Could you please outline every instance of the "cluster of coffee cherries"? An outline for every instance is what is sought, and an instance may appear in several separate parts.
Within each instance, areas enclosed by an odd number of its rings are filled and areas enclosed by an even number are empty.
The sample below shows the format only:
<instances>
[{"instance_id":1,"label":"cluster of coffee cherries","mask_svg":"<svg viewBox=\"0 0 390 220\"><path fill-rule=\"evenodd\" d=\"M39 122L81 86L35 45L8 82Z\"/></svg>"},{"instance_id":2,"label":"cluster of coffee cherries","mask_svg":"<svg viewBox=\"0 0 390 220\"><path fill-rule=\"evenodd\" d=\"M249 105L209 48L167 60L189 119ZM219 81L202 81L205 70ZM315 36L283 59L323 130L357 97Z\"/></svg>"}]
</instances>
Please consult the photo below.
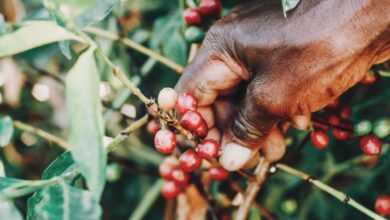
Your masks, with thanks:
<instances>
[{"instance_id":1,"label":"cluster of coffee cherries","mask_svg":"<svg viewBox=\"0 0 390 220\"><path fill-rule=\"evenodd\" d=\"M386 217L390 216L390 195L379 195L376 200L375 203L375 211L379 214L385 217Z\"/></svg>"},{"instance_id":2,"label":"cluster of coffee cherries","mask_svg":"<svg viewBox=\"0 0 390 220\"><path fill-rule=\"evenodd\" d=\"M202 40L204 36L204 31L199 27L204 24L211 18L216 18L220 16L222 10L222 6L220 0L201 0L198 6L186 9L183 13L183 17L184 21L188 27L186 29L184 34L187 41L191 43L196 43Z\"/></svg>"},{"instance_id":3,"label":"cluster of coffee cherries","mask_svg":"<svg viewBox=\"0 0 390 220\"><path fill-rule=\"evenodd\" d=\"M219 141L209 135L209 131L206 121L197 110L197 100L191 93L186 93L178 95L174 89L170 88L164 88L159 93L157 101L159 108L162 112L178 118L177 124L169 124L161 120L161 125L155 120L149 122L147 128L154 136L154 145L156 150L162 154L171 155L164 159L159 168L160 176L165 180L161 190L162 195L168 199L174 198L185 189L189 182L190 174L197 170L201 167L203 159L210 161L214 161L214 165L208 163L209 167L206 171L210 180L214 180L218 181L225 180L229 174L226 170L219 166L215 166L215 162L220 153L220 145ZM191 134L193 137L196 148L190 147L181 153L177 147L178 143L177 136L181 134L178 126Z\"/></svg>"},{"instance_id":4,"label":"cluster of coffee cherries","mask_svg":"<svg viewBox=\"0 0 390 220\"><path fill-rule=\"evenodd\" d=\"M333 137L337 140L341 141L345 141L356 137L353 136L353 126L350 120L351 115L352 111L349 106L340 106L339 100L335 100L334 102L327 106L325 110L327 117L323 120L318 120L313 124L314 130L311 132L310 137L313 146L320 150L324 149L328 146L329 142L329 137L327 133L327 129L331 129L331 133ZM359 137L359 142L360 148L365 155L371 156L375 156L381 153L382 144L380 140L376 135L372 134L367 134ZM370 72L361 80L361 84L366 85L371 85L376 81L376 77L374 73Z\"/></svg>"}]
</instances>

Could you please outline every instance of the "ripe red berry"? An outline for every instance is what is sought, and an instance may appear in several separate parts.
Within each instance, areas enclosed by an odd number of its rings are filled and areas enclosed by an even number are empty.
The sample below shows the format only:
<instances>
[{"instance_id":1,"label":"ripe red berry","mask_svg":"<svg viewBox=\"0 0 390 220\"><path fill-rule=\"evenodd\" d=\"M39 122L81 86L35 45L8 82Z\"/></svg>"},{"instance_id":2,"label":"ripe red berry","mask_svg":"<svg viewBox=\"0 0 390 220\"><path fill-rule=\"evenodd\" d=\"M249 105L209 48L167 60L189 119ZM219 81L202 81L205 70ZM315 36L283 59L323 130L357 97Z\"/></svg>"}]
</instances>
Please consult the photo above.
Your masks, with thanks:
<instances>
[{"instance_id":1,"label":"ripe red berry","mask_svg":"<svg viewBox=\"0 0 390 220\"><path fill-rule=\"evenodd\" d=\"M346 131L339 129L334 128L332 131L332 133L335 138L336 139L342 141L347 140L349 138L350 134L348 131Z\"/></svg>"},{"instance_id":2,"label":"ripe red berry","mask_svg":"<svg viewBox=\"0 0 390 220\"><path fill-rule=\"evenodd\" d=\"M167 179L172 179L172 171L176 168L178 167L178 161L174 158L170 157L166 157L163 162L159 165L159 173L162 178Z\"/></svg>"},{"instance_id":3,"label":"ripe red berry","mask_svg":"<svg viewBox=\"0 0 390 220\"><path fill-rule=\"evenodd\" d=\"M168 199L172 199L176 197L180 192L181 190L179 185L178 185L173 181L164 181L164 182L161 188L161 194L162 194L164 198Z\"/></svg>"},{"instance_id":4,"label":"ripe red berry","mask_svg":"<svg viewBox=\"0 0 390 220\"><path fill-rule=\"evenodd\" d=\"M324 131L318 130L316 131L311 132L311 141L314 146L318 149L320 150L325 149L329 142L329 139L327 135Z\"/></svg>"},{"instance_id":5,"label":"ripe red berry","mask_svg":"<svg viewBox=\"0 0 390 220\"><path fill-rule=\"evenodd\" d=\"M179 159L180 167L183 171L187 172L191 172L194 171L200 167L201 163L201 159L197 154L196 152L191 149L189 149L183 153L180 157Z\"/></svg>"},{"instance_id":6,"label":"ripe red berry","mask_svg":"<svg viewBox=\"0 0 390 220\"><path fill-rule=\"evenodd\" d=\"M334 126L336 126L340 124L340 118L338 116L334 115L330 115L328 118L329 125L330 124Z\"/></svg>"},{"instance_id":7,"label":"ripe red berry","mask_svg":"<svg viewBox=\"0 0 390 220\"><path fill-rule=\"evenodd\" d=\"M174 108L176 104L178 96L175 90L167 87L167 88L162 89L159 93L157 101L160 108L165 111L168 111Z\"/></svg>"},{"instance_id":8,"label":"ripe red berry","mask_svg":"<svg viewBox=\"0 0 390 220\"><path fill-rule=\"evenodd\" d=\"M202 124L197 128L196 128L194 132L196 136L197 135L199 137L203 138L207 136L208 132L208 128L206 124L204 124L206 123Z\"/></svg>"},{"instance_id":9,"label":"ripe red berry","mask_svg":"<svg viewBox=\"0 0 390 220\"><path fill-rule=\"evenodd\" d=\"M220 15L222 8L222 6L220 0L201 0L199 7L199 11L202 15L207 16L211 16Z\"/></svg>"},{"instance_id":10,"label":"ripe red berry","mask_svg":"<svg viewBox=\"0 0 390 220\"><path fill-rule=\"evenodd\" d=\"M390 216L390 196L388 195L382 195L378 196L375 202L375 211L379 214L386 217L389 216Z\"/></svg>"},{"instance_id":11,"label":"ripe red berry","mask_svg":"<svg viewBox=\"0 0 390 220\"><path fill-rule=\"evenodd\" d=\"M367 155L376 155L380 154L381 150L381 146L382 144L381 142L376 136L372 135L366 135L368 136L363 136L360 140L360 147L363 152Z\"/></svg>"},{"instance_id":12,"label":"ripe red berry","mask_svg":"<svg viewBox=\"0 0 390 220\"><path fill-rule=\"evenodd\" d=\"M184 128L194 132L194 131L198 131L195 133L199 133L203 134L205 132L201 130L207 129L207 125L205 121L201 115L198 112L190 110L184 114L180 120L180 125ZM204 126L205 126L205 128L201 127ZM207 135L207 130L206 133L205 135Z\"/></svg>"},{"instance_id":13,"label":"ripe red berry","mask_svg":"<svg viewBox=\"0 0 390 220\"><path fill-rule=\"evenodd\" d=\"M179 94L178 99L176 105L176 109L179 114L183 114L187 111L190 110L195 111L197 107L197 101L195 97L191 94L189 93L185 93L180 95Z\"/></svg>"},{"instance_id":14,"label":"ripe red berry","mask_svg":"<svg viewBox=\"0 0 390 220\"><path fill-rule=\"evenodd\" d=\"M192 8L188 8L183 12L183 16L184 20L187 25L199 25L201 24L202 20L200 13L199 14L198 10Z\"/></svg>"},{"instance_id":15,"label":"ripe red berry","mask_svg":"<svg viewBox=\"0 0 390 220\"><path fill-rule=\"evenodd\" d=\"M196 149L199 156L204 159L212 159L217 157L219 153L220 146L216 141L209 139L204 140L198 144L197 149Z\"/></svg>"},{"instance_id":16,"label":"ripe red berry","mask_svg":"<svg viewBox=\"0 0 390 220\"><path fill-rule=\"evenodd\" d=\"M211 168L210 168L208 172L209 172L209 176L211 180L222 181L228 178L229 174L229 172L221 167L213 167Z\"/></svg>"},{"instance_id":17,"label":"ripe red berry","mask_svg":"<svg viewBox=\"0 0 390 220\"><path fill-rule=\"evenodd\" d=\"M176 135L171 131L167 129L160 129L156 134L154 138L154 144L156 149L160 152L165 154L169 154L173 152L176 146Z\"/></svg>"},{"instance_id":18,"label":"ripe red berry","mask_svg":"<svg viewBox=\"0 0 390 220\"><path fill-rule=\"evenodd\" d=\"M344 119L348 119L351 115L352 111L350 107L348 106L344 106L340 111L340 117Z\"/></svg>"},{"instance_id":19,"label":"ripe red berry","mask_svg":"<svg viewBox=\"0 0 390 220\"><path fill-rule=\"evenodd\" d=\"M188 174L183 171L184 170L178 169L174 169L171 174L172 180L177 184L182 187L185 187L188 183L189 178Z\"/></svg>"},{"instance_id":20,"label":"ripe red berry","mask_svg":"<svg viewBox=\"0 0 390 220\"><path fill-rule=\"evenodd\" d=\"M155 120L152 120L148 122L147 126L147 130L150 134L155 135L160 128L160 124Z\"/></svg>"}]
</instances>

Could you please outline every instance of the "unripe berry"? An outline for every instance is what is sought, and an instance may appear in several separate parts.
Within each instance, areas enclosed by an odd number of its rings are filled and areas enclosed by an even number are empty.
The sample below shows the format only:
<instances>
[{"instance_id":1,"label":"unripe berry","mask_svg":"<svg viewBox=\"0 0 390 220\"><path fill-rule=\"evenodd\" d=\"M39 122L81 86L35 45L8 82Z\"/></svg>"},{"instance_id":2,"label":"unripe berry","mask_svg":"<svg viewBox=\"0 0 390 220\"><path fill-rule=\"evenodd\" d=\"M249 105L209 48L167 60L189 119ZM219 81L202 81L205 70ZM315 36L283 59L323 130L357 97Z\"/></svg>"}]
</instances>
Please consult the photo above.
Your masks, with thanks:
<instances>
[{"instance_id":1,"label":"unripe berry","mask_svg":"<svg viewBox=\"0 0 390 220\"><path fill-rule=\"evenodd\" d=\"M156 120L152 120L148 122L147 126L147 130L150 134L155 135L160 129L161 126L160 125Z\"/></svg>"},{"instance_id":2,"label":"unripe berry","mask_svg":"<svg viewBox=\"0 0 390 220\"><path fill-rule=\"evenodd\" d=\"M208 172L209 172L209 177L211 180L222 181L228 178L229 174L229 172L223 168L221 167L214 167L210 168Z\"/></svg>"},{"instance_id":3,"label":"unripe berry","mask_svg":"<svg viewBox=\"0 0 390 220\"><path fill-rule=\"evenodd\" d=\"M167 88L162 89L159 93L157 101L159 106L162 110L167 111L172 109L175 107L178 97L178 96L175 90L167 87Z\"/></svg>"},{"instance_id":4,"label":"unripe berry","mask_svg":"<svg viewBox=\"0 0 390 220\"><path fill-rule=\"evenodd\" d=\"M178 169L174 169L171 174L172 180L177 184L182 187L185 187L188 183L189 178L188 174L183 171L184 170Z\"/></svg>"},{"instance_id":5,"label":"unripe berry","mask_svg":"<svg viewBox=\"0 0 390 220\"><path fill-rule=\"evenodd\" d=\"M180 125L184 128L191 131L202 134L202 137L204 133L204 136L207 135L207 125L205 121L201 115L198 112L189 110L190 111L185 112L181 119L180 120ZM205 128L201 127L204 126L205 126ZM204 131L205 129L206 131L206 132Z\"/></svg>"},{"instance_id":6,"label":"unripe berry","mask_svg":"<svg viewBox=\"0 0 390 220\"><path fill-rule=\"evenodd\" d=\"M169 154L173 152L176 146L176 135L171 131L167 129L160 129L156 134L154 138L154 144L156 149L160 152L165 154Z\"/></svg>"},{"instance_id":7,"label":"unripe berry","mask_svg":"<svg viewBox=\"0 0 390 220\"><path fill-rule=\"evenodd\" d=\"M185 29L184 36L187 42L192 43L199 43L203 40L205 35L204 31L200 28L199 27L191 26L192 27L188 27Z\"/></svg>"},{"instance_id":8,"label":"unripe berry","mask_svg":"<svg viewBox=\"0 0 390 220\"><path fill-rule=\"evenodd\" d=\"M348 119L351 115L352 111L350 107L348 106L343 107L340 111L340 117L344 119Z\"/></svg>"},{"instance_id":9,"label":"unripe berry","mask_svg":"<svg viewBox=\"0 0 390 220\"><path fill-rule=\"evenodd\" d=\"M194 25L196 26L201 24L202 20L200 13L195 9L191 8L187 8L183 13L183 16L184 20L187 25Z\"/></svg>"},{"instance_id":10,"label":"unripe berry","mask_svg":"<svg viewBox=\"0 0 390 220\"><path fill-rule=\"evenodd\" d=\"M178 160L177 162L176 158L170 157L166 157L163 162L159 165L159 173L162 178L170 180L171 178L172 180L172 174L173 170L177 168L178 166Z\"/></svg>"},{"instance_id":11,"label":"unripe berry","mask_svg":"<svg viewBox=\"0 0 390 220\"><path fill-rule=\"evenodd\" d=\"M363 137L360 139L360 147L363 152L367 155L376 155L380 154L381 151L381 147L382 143L381 142L376 136L372 135L368 135Z\"/></svg>"},{"instance_id":12,"label":"unripe berry","mask_svg":"<svg viewBox=\"0 0 390 220\"><path fill-rule=\"evenodd\" d=\"M197 101L195 97L192 94L188 93L183 93L185 94L180 94L178 97L176 105L176 109L179 114L183 114L187 111L190 110L195 111L197 107Z\"/></svg>"},{"instance_id":13,"label":"unripe berry","mask_svg":"<svg viewBox=\"0 0 390 220\"><path fill-rule=\"evenodd\" d=\"M390 216L390 196L388 195L382 195L378 196L375 202L375 211L379 214L386 217L389 216Z\"/></svg>"},{"instance_id":14,"label":"unripe berry","mask_svg":"<svg viewBox=\"0 0 390 220\"><path fill-rule=\"evenodd\" d=\"M196 149L199 156L204 159L208 159L209 160L217 157L219 153L220 146L216 141L208 139L205 140L198 144L197 149Z\"/></svg>"},{"instance_id":15,"label":"unripe berry","mask_svg":"<svg viewBox=\"0 0 390 220\"><path fill-rule=\"evenodd\" d=\"M180 157L179 159L180 167L183 171L188 172L192 172L199 168L201 164L201 159L197 154L196 152L191 149L189 149L183 153Z\"/></svg>"},{"instance_id":16,"label":"unripe berry","mask_svg":"<svg viewBox=\"0 0 390 220\"><path fill-rule=\"evenodd\" d=\"M161 194L162 194L164 198L168 199L172 199L178 196L179 195L181 190L179 185L178 185L173 181L164 181L164 182L161 188Z\"/></svg>"},{"instance_id":17,"label":"unripe berry","mask_svg":"<svg viewBox=\"0 0 390 220\"><path fill-rule=\"evenodd\" d=\"M329 142L329 138L325 132L320 130L318 130L316 131L311 132L311 141L314 146L315 147L320 150L325 149Z\"/></svg>"},{"instance_id":18,"label":"unripe berry","mask_svg":"<svg viewBox=\"0 0 390 220\"><path fill-rule=\"evenodd\" d=\"M346 131L339 129L334 128L332 131L332 133L335 138L336 139L342 141L346 140L348 139L350 135L348 131Z\"/></svg>"},{"instance_id":19,"label":"unripe berry","mask_svg":"<svg viewBox=\"0 0 390 220\"><path fill-rule=\"evenodd\" d=\"M222 8L222 4L221 6L220 0L201 0L199 7L199 11L202 15L207 16L216 16L220 15Z\"/></svg>"}]
</instances>

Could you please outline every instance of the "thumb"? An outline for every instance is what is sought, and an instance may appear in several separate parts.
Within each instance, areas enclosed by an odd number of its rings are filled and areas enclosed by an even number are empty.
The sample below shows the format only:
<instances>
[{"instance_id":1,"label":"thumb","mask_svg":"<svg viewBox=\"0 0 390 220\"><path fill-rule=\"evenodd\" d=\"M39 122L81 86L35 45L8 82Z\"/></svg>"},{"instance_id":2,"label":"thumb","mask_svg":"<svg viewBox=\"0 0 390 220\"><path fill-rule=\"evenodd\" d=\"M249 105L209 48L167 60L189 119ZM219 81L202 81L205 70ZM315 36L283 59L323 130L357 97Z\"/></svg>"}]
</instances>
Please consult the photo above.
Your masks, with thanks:
<instances>
[{"instance_id":1,"label":"thumb","mask_svg":"<svg viewBox=\"0 0 390 220\"><path fill-rule=\"evenodd\" d=\"M246 96L240 107L229 128L225 131L222 144L223 144L222 153L220 158L220 162L223 167L230 171L240 170L256 153L261 148L266 147L263 145L271 145L276 143L276 145L283 145L281 148L285 147L282 141L283 137L280 132L275 126L279 119L276 117L268 113L265 109L260 107L257 103L254 91L254 85L252 82L248 87ZM275 158L269 158L274 162ZM272 153L267 155L275 156ZM272 151L269 148L267 152ZM278 150L279 153L282 150Z\"/></svg>"}]
</instances>

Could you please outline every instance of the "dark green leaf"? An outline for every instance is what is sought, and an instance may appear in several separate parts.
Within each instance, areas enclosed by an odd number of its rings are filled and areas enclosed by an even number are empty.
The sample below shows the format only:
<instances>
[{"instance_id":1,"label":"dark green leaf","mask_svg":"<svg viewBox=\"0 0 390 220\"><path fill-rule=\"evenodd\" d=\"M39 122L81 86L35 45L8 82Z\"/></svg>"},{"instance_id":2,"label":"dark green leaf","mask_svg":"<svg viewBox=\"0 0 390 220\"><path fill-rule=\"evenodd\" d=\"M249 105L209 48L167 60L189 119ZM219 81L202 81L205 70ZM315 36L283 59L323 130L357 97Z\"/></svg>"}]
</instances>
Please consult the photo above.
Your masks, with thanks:
<instances>
[{"instance_id":1,"label":"dark green leaf","mask_svg":"<svg viewBox=\"0 0 390 220\"><path fill-rule=\"evenodd\" d=\"M166 56L177 63L183 65L185 65L187 60L187 44L183 37L180 33L176 31L176 32L172 34L170 40L166 42L163 46L163 52L165 56Z\"/></svg>"},{"instance_id":2,"label":"dark green leaf","mask_svg":"<svg viewBox=\"0 0 390 220\"><path fill-rule=\"evenodd\" d=\"M87 184L97 198L99 198L103 190L105 181L106 151L103 147L103 131L104 133L101 105L99 95L99 74L96 65L94 53L94 48L90 48L82 54L69 72L66 79L66 98L70 121L70 129L69 142L72 146L71 150L73 158L79 166L82 173L87 180Z\"/></svg>"},{"instance_id":3,"label":"dark green leaf","mask_svg":"<svg viewBox=\"0 0 390 220\"><path fill-rule=\"evenodd\" d=\"M36 191L46 186L54 183L54 181L52 180L42 180L32 181L16 179L14 178L0 177L0 200L8 200L6 199L14 198L26 195Z\"/></svg>"},{"instance_id":4,"label":"dark green leaf","mask_svg":"<svg viewBox=\"0 0 390 220\"><path fill-rule=\"evenodd\" d=\"M6 116L7 117L0 118L0 147L2 147L8 144L10 141L11 140L14 129L12 120L10 117Z\"/></svg>"},{"instance_id":5,"label":"dark green leaf","mask_svg":"<svg viewBox=\"0 0 390 220\"><path fill-rule=\"evenodd\" d=\"M22 24L22 26L14 32L0 36L0 57L10 56L30 49L51 43L59 41L67 40L71 40L84 41L79 37L77 36L51 21L30 21Z\"/></svg>"},{"instance_id":6,"label":"dark green leaf","mask_svg":"<svg viewBox=\"0 0 390 220\"><path fill-rule=\"evenodd\" d=\"M96 220L100 218L102 212L99 204L90 191L83 190L69 185L64 182L60 182L60 184L48 187L34 194L28 201L28 206L27 219L30 220Z\"/></svg>"},{"instance_id":7,"label":"dark green leaf","mask_svg":"<svg viewBox=\"0 0 390 220\"><path fill-rule=\"evenodd\" d=\"M70 151L68 151L63 153L54 160L44 171L42 175L42 179L48 179L52 178L56 176L60 176L66 172L76 169L76 165L73 159Z\"/></svg>"}]
</instances>

